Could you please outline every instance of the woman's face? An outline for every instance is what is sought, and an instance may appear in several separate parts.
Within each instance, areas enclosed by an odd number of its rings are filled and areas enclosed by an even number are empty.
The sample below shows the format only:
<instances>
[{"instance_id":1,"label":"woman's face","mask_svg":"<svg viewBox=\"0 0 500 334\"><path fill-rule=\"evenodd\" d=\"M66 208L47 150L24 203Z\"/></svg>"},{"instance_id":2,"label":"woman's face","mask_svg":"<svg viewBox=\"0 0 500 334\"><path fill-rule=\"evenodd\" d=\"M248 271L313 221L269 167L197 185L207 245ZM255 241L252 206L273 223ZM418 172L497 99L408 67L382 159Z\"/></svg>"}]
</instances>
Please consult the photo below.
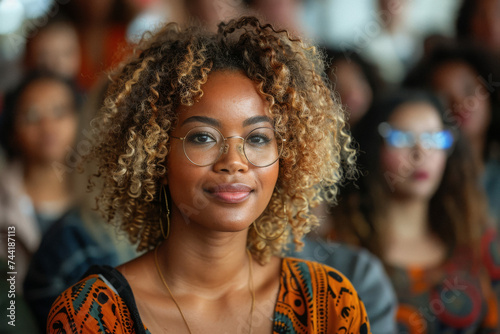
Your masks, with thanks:
<instances>
[{"instance_id":1,"label":"woman's face","mask_svg":"<svg viewBox=\"0 0 500 334\"><path fill-rule=\"evenodd\" d=\"M477 72L465 63L456 61L444 64L437 68L434 73L432 79L432 85L435 90L443 95L447 100L455 122L459 126L466 137L470 139L484 138L488 129L491 117L491 109L488 91L479 80Z\"/></svg>"},{"instance_id":2,"label":"woman's face","mask_svg":"<svg viewBox=\"0 0 500 334\"><path fill-rule=\"evenodd\" d=\"M367 79L363 73L361 67L353 62L350 63L343 61L336 63L335 80L335 88L340 95L342 104L346 105L349 113L350 113L349 122L351 126L357 123L362 118L369 108L373 98L373 93Z\"/></svg>"},{"instance_id":3,"label":"woman's face","mask_svg":"<svg viewBox=\"0 0 500 334\"><path fill-rule=\"evenodd\" d=\"M421 140L417 140L415 146L398 148L385 142L381 149L381 165L382 175L393 197L403 199L430 199L438 188L446 165L447 155L446 150L434 149L427 149L423 147ZM394 111L387 123L394 129L410 133L415 138L421 138L422 134L435 133L443 129L443 124L436 109L430 104L423 102L403 104Z\"/></svg>"},{"instance_id":4,"label":"woman's face","mask_svg":"<svg viewBox=\"0 0 500 334\"><path fill-rule=\"evenodd\" d=\"M244 230L264 211L270 200L278 177L279 161L267 167L256 167L248 162L241 149L242 140L235 138L228 139L229 146L227 153L223 153L214 164L202 167L196 165L189 161L184 152L182 139L171 138L170 143L171 149L167 158L167 180L173 205L172 216L200 225L210 230L232 232ZM259 94L255 84L242 73L233 71L221 71L210 74L207 83L202 86L204 94L193 106L180 106L178 123L170 136L183 137L193 128L210 126L220 131L224 137L239 136L244 138L253 130L260 127L274 128L268 110L268 104ZM201 133L195 137L188 136L185 141L203 148L212 138Z\"/></svg>"},{"instance_id":5,"label":"woman's face","mask_svg":"<svg viewBox=\"0 0 500 334\"><path fill-rule=\"evenodd\" d=\"M17 106L17 111L15 123L15 140L20 153L27 162L50 164L56 161L64 161L68 149L74 142L77 130L77 120L74 97L72 91L64 84L55 80L47 79L42 79L33 82L27 86L20 96Z\"/></svg>"}]
</instances>

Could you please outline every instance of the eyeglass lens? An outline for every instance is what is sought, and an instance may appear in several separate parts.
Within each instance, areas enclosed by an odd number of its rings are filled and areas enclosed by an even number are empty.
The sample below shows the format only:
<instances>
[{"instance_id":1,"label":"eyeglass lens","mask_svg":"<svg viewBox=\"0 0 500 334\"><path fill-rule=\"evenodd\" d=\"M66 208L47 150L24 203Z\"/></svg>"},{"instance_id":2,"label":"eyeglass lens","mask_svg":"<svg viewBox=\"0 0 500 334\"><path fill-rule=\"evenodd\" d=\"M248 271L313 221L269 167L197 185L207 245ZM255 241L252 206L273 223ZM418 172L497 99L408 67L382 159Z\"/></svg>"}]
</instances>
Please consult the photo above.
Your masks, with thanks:
<instances>
[{"instance_id":1,"label":"eyeglass lens","mask_svg":"<svg viewBox=\"0 0 500 334\"><path fill-rule=\"evenodd\" d=\"M190 130L184 138L183 143L184 151L188 159L193 163L200 166L206 166L215 163L223 153L227 153L232 140L236 141L240 141L237 147L238 151L243 153L250 163L259 167L264 167L273 163L279 158L282 148L282 141L280 135L273 129L264 127L253 129L243 141L240 137L234 138L230 137L225 140L221 133L216 128L208 127L197 127Z\"/></svg>"},{"instance_id":2,"label":"eyeglass lens","mask_svg":"<svg viewBox=\"0 0 500 334\"><path fill-rule=\"evenodd\" d=\"M411 132L402 131L400 130L392 129L386 134L385 138L388 144L394 147L401 148L415 147L418 141L424 149L449 149L453 144L454 139L452 134L449 130L445 130L434 132L425 132L418 135Z\"/></svg>"}]
</instances>

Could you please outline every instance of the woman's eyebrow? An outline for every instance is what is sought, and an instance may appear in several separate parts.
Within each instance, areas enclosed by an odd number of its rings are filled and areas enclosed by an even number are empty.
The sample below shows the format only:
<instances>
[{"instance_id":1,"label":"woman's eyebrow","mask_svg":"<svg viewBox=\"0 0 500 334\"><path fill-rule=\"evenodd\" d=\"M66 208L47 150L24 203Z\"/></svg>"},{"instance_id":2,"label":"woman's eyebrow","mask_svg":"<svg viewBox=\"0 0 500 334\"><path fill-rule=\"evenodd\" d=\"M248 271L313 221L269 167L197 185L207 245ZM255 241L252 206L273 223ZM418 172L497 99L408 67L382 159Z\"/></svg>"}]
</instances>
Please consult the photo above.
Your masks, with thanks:
<instances>
[{"instance_id":1,"label":"woman's eyebrow","mask_svg":"<svg viewBox=\"0 0 500 334\"><path fill-rule=\"evenodd\" d=\"M189 123L198 122L205 123L215 127L221 127L221 122L216 119L210 117L204 116L191 116L182 122L181 126ZM249 118L242 122L244 127L255 124L263 122L267 122L271 124L272 126L273 122L273 121L270 117L266 116L258 115L260 116L254 116Z\"/></svg>"},{"instance_id":2,"label":"woman's eyebrow","mask_svg":"<svg viewBox=\"0 0 500 334\"><path fill-rule=\"evenodd\" d=\"M255 116L247 119L243 122L243 126L245 127L251 125L263 122L267 122L271 124L271 125L273 124L273 120L270 117L266 116Z\"/></svg>"},{"instance_id":3,"label":"woman's eyebrow","mask_svg":"<svg viewBox=\"0 0 500 334\"><path fill-rule=\"evenodd\" d=\"M221 127L221 123L217 120L213 118L204 116L193 116L188 118L182 122L181 126L188 123L197 122L205 123L215 127Z\"/></svg>"}]
</instances>

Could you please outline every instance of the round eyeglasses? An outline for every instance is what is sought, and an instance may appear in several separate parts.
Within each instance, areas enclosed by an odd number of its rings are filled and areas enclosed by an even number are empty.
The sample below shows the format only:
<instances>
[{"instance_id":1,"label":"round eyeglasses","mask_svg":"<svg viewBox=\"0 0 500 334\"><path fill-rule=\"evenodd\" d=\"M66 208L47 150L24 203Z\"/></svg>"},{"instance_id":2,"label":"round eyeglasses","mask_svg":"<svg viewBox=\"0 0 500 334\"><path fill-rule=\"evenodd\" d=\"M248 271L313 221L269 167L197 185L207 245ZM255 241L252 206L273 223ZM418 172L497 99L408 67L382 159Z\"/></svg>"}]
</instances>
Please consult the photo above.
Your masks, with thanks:
<instances>
[{"instance_id":1,"label":"round eyeglasses","mask_svg":"<svg viewBox=\"0 0 500 334\"><path fill-rule=\"evenodd\" d=\"M243 154L246 158L248 162L257 167L266 167L271 165L277 161L281 155L283 148L283 142L285 141L278 132L271 128L265 127L260 127L252 130L245 138L238 136L224 137L218 129L208 126L201 126L190 129L184 137L171 137L182 141L185 155L190 162L198 166L208 166L214 164L220 157L223 153L227 153L229 149L228 139L240 139L241 143L237 147L238 152Z\"/></svg>"}]
</instances>

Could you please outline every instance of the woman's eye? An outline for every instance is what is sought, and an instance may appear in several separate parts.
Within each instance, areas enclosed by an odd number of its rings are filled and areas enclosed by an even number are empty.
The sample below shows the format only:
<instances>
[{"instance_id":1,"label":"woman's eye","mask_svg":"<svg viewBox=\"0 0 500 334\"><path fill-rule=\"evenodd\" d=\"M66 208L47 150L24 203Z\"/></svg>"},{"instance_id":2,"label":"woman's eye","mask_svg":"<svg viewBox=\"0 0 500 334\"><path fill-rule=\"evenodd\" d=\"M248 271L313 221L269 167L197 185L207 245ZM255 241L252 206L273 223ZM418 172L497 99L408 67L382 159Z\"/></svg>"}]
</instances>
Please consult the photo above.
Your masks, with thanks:
<instances>
[{"instance_id":1,"label":"woman's eye","mask_svg":"<svg viewBox=\"0 0 500 334\"><path fill-rule=\"evenodd\" d=\"M431 148L440 149L447 149L451 147L453 143L453 137L449 131L443 130L443 131L432 133L429 136L429 144Z\"/></svg>"},{"instance_id":2,"label":"woman's eye","mask_svg":"<svg viewBox=\"0 0 500 334\"><path fill-rule=\"evenodd\" d=\"M392 130L388 138L389 141L391 145L392 146L400 148L411 147L414 143L414 139L412 134L407 133L403 131L396 130Z\"/></svg>"},{"instance_id":3,"label":"woman's eye","mask_svg":"<svg viewBox=\"0 0 500 334\"><path fill-rule=\"evenodd\" d=\"M248 143L254 145L265 145L271 142L271 138L268 137L268 136L261 134L257 135L254 135L250 136L247 140Z\"/></svg>"},{"instance_id":4,"label":"woman's eye","mask_svg":"<svg viewBox=\"0 0 500 334\"><path fill-rule=\"evenodd\" d=\"M41 115L36 110L32 109L30 109L26 114L24 118L25 122L29 124L34 124L39 122L41 118Z\"/></svg>"},{"instance_id":5,"label":"woman's eye","mask_svg":"<svg viewBox=\"0 0 500 334\"><path fill-rule=\"evenodd\" d=\"M203 133L197 133L190 135L187 139L190 143L199 144L203 144L216 142L217 141L212 135Z\"/></svg>"}]
</instances>

